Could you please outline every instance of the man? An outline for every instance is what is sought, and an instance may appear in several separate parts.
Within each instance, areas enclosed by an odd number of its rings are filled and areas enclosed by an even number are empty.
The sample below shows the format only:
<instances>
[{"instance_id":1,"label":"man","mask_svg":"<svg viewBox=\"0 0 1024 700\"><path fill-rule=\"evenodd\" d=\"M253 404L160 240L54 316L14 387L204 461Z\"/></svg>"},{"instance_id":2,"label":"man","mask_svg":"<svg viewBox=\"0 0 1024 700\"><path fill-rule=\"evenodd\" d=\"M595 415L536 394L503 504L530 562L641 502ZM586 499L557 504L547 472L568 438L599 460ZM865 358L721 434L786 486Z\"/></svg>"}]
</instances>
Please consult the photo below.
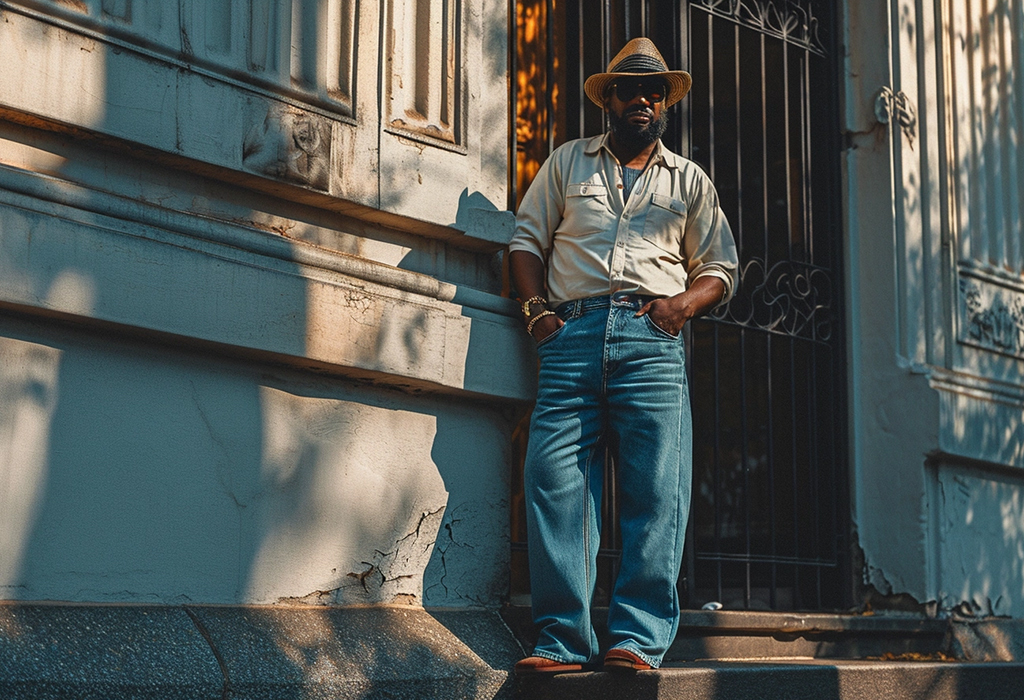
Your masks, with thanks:
<instances>
[{"instance_id":1,"label":"man","mask_svg":"<svg viewBox=\"0 0 1024 700\"><path fill-rule=\"evenodd\" d=\"M671 71L650 39L631 39L603 73L588 77L584 92L607 112L611 130L603 136L572 141L555 150L539 171L520 208L510 254L512 279L522 299L527 328L539 344L540 370L537 401L532 418L525 473L532 600L539 636L533 655L516 664L517 674L577 671L599 663L599 649L590 614L600 530L602 475L600 437L610 430L618 447L617 476L623 554L608 613L611 647L602 658L605 669L633 671L658 667L677 630L679 615L676 581L681 561L692 474L691 424L681 331L685 323L732 297L737 266L735 243L710 180L695 164L665 149L659 140L667 125L667 108L687 94L692 80L685 71Z\"/></svg>"}]
</instances>

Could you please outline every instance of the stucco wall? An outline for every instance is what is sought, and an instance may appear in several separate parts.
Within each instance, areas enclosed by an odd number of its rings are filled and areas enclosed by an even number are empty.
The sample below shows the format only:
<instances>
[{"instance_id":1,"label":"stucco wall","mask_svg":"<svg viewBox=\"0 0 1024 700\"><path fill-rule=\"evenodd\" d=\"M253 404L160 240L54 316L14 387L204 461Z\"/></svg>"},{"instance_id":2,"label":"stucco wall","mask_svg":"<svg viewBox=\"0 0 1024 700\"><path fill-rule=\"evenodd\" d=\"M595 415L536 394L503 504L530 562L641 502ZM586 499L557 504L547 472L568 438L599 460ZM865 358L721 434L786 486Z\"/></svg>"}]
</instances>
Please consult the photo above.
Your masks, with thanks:
<instances>
[{"instance_id":1,"label":"stucco wall","mask_svg":"<svg viewBox=\"0 0 1024 700\"><path fill-rule=\"evenodd\" d=\"M530 366L529 344L506 301L479 289L289 241L280 250L268 249L265 231L224 223L202 238L213 223L185 213L109 196L94 187L111 164L146 175L150 166L73 148L75 182L31 173L66 143L18 127L0 141L0 175L9 188L0 191L1 296L0 391L0 596L20 599L239 602L364 602L401 599L432 604L495 604L504 593L507 579L508 450L512 421L532 395L531 374L507 369ZM405 233L356 228L364 250L437 273L437 244ZM492 254L453 250L443 269L449 278L498 285ZM164 192L164 203L186 202L207 183L170 171L144 186ZM288 203L266 201L249 218L276 221ZM339 237L355 234L291 218L293 228ZM478 308L443 300L464 296Z\"/></svg>"},{"instance_id":2,"label":"stucco wall","mask_svg":"<svg viewBox=\"0 0 1024 700\"><path fill-rule=\"evenodd\" d=\"M316 378L280 367L255 365L126 340L113 344L101 334L53 328L35 321L7 319L0 322L2 484L3 542L0 577L3 598L90 601L269 603L297 599L313 602L350 603L400 599L437 604L494 603L505 590L507 478L497 466L507 462L508 420L502 411L440 397L409 395L341 379Z\"/></svg>"}]
</instances>

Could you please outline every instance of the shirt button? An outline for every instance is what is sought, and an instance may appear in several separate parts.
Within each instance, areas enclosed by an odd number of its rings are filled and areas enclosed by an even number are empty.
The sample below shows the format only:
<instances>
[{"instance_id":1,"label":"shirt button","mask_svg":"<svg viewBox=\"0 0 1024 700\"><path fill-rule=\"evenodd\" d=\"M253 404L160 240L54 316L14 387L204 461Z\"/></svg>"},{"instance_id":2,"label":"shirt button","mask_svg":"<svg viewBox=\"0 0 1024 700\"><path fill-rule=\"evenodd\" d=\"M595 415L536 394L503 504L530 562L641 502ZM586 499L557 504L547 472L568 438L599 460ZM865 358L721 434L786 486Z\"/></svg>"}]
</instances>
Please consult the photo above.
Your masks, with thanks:
<instances>
[{"instance_id":1,"label":"shirt button","mask_svg":"<svg viewBox=\"0 0 1024 700\"><path fill-rule=\"evenodd\" d=\"M624 188L623 184L619 184L617 185L618 189L624 189Z\"/></svg>"},{"instance_id":2,"label":"shirt button","mask_svg":"<svg viewBox=\"0 0 1024 700\"><path fill-rule=\"evenodd\" d=\"M580 192L582 195L586 195L588 190L588 188L586 187L582 187L580 191Z\"/></svg>"}]
</instances>

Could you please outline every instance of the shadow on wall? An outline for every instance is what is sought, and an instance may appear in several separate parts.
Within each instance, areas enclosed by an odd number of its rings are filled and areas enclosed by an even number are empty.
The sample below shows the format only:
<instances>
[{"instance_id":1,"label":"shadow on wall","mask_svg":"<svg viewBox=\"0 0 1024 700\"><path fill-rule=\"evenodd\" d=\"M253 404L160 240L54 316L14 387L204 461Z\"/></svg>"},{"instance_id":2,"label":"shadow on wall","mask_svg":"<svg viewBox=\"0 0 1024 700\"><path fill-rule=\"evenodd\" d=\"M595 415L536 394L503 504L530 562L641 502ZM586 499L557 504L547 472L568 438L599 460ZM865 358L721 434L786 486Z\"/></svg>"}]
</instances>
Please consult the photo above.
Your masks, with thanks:
<instances>
[{"instance_id":1,"label":"shadow on wall","mask_svg":"<svg viewBox=\"0 0 1024 700\"><path fill-rule=\"evenodd\" d=\"M1024 357L1024 321L1020 315L1021 298L1008 279L1024 274L1024 240L1020 234L1024 199L1020 187L1024 175L1017 142L1022 134L1019 119L1014 127L1013 116L1024 114L1024 77L1021 52L1002 52L999 47L1024 28L1020 1L967 9L953 18L954 69L959 71L950 96L955 108L953 126L958 162L953 163L960 206L952 225L957 257L952 290L951 370L1013 386L1007 396L963 384L942 390L942 454L933 463L937 484L939 591L945 606L960 606L965 613L1021 616L1024 611L1024 485L1018 468L1024 464L1024 423L1019 395L1021 362ZM1000 472L985 465L1004 465Z\"/></svg>"},{"instance_id":2,"label":"shadow on wall","mask_svg":"<svg viewBox=\"0 0 1024 700\"><path fill-rule=\"evenodd\" d=\"M4 442L4 598L90 601L367 603L394 601L494 605L504 592L507 480L493 465L507 463L507 418L495 409L249 365L123 338L112 344L109 337L7 317L2 322L0 379L4 387L0 432Z\"/></svg>"}]
</instances>

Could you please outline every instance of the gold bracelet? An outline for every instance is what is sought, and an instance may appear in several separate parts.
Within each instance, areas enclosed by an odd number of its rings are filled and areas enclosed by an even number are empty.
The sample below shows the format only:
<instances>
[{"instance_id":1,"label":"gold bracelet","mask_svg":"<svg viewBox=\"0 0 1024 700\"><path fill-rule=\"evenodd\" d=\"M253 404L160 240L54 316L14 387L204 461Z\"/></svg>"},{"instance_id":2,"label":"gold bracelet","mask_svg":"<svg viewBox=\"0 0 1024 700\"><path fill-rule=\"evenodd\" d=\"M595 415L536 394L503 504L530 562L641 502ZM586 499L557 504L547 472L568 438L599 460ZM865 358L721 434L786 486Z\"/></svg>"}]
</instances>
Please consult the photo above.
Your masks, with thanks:
<instances>
[{"instance_id":1,"label":"gold bracelet","mask_svg":"<svg viewBox=\"0 0 1024 700\"><path fill-rule=\"evenodd\" d=\"M527 325L527 329L528 333L532 335L532 331L537 321L546 316L552 316L556 313L548 309L545 309L530 320Z\"/></svg>"},{"instance_id":2,"label":"gold bracelet","mask_svg":"<svg viewBox=\"0 0 1024 700\"><path fill-rule=\"evenodd\" d=\"M528 319L530 316L530 308L531 304L538 303L547 306L547 300L541 296L536 295L526 300L522 303L522 310L524 317Z\"/></svg>"}]
</instances>

